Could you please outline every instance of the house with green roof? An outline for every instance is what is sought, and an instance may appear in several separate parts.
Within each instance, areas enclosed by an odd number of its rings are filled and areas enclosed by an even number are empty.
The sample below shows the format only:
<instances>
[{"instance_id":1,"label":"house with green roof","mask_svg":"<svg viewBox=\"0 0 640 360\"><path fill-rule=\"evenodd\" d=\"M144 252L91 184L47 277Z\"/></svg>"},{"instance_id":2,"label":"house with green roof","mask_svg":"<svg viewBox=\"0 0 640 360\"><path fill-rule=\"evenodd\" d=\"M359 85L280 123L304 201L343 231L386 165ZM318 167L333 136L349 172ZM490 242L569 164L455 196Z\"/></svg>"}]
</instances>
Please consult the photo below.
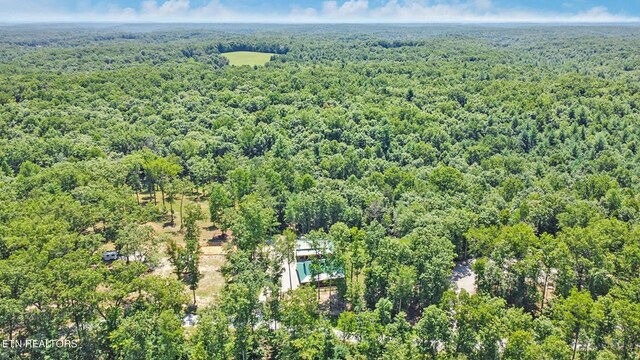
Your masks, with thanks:
<instances>
[{"instance_id":1,"label":"house with green roof","mask_svg":"<svg viewBox=\"0 0 640 360\"><path fill-rule=\"evenodd\" d=\"M333 243L327 243L321 249L317 246L315 246L308 240L302 238L297 241L295 254L296 256L296 272L300 284L313 283L324 283L333 280L341 279L345 277L343 269L333 265L333 262L329 261L329 257L333 252Z\"/></svg>"}]
</instances>

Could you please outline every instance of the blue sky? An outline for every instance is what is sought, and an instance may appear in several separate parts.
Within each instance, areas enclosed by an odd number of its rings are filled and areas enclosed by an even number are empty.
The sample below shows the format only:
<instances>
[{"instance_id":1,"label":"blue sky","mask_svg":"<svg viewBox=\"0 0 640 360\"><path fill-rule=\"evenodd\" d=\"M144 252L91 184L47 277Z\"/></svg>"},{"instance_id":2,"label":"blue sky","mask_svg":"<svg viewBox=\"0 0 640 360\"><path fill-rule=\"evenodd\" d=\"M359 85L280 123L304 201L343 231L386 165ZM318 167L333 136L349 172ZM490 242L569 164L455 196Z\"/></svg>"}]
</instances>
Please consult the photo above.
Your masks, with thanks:
<instances>
[{"instance_id":1,"label":"blue sky","mask_svg":"<svg viewBox=\"0 0 640 360\"><path fill-rule=\"evenodd\" d=\"M148 22L270 22L281 23L384 22L420 22L431 23L456 22L640 22L640 0L128 0L0 0L0 22L60 21L64 22L83 21Z\"/></svg>"}]
</instances>

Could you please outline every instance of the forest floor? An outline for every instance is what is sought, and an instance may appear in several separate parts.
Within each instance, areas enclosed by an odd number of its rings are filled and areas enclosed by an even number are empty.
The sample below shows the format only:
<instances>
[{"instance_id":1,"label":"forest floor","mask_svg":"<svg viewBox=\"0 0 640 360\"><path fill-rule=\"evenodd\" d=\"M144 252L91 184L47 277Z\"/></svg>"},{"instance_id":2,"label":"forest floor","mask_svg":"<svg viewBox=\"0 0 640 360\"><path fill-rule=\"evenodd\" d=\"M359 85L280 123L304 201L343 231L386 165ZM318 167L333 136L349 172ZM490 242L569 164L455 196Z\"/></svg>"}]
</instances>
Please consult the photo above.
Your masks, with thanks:
<instances>
[{"instance_id":1,"label":"forest floor","mask_svg":"<svg viewBox=\"0 0 640 360\"><path fill-rule=\"evenodd\" d=\"M197 222L201 229L200 242L202 253L199 267L202 277L196 290L196 301L198 306L204 306L212 304L224 285L224 279L220 271L225 261L223 247L225 243L225 236L210 223L208 205L206 201L202 201L198 196L185 198L183 207L190 203L199 205L203 209L204 219ZM167 215L166 221L150 222L144 224L150 226L159 234L166 234L174 238L179 245L184 245L184 233L180 231L180 225L181 217L178 200L174 204L175 218L172 226ZM161 243L159 247L160 259L159 266L153 270L152 274L166 277L175 276L173 269L166 254L166 245ZM185 292L191 297L191 292L185 284ZM158 206L163 206L158 192Z\"/></svg>"},{"instance_id":2,"label":"forest floor","mask_svg":"<svg viewBox=\"0 0 640 360\"><path fill-rule=\"evenodd\" d=\"M466 290L470 294L475 294L476 290L475 285L476 275L472 268L473 260L470 261L459 263L453 268L451 280L454 285L456 289L456 293L460 293L462 289Z\"/></svg>"},{"instance_id":3,"label":"forest floor","mask_svg":"<svg viewBox=\"0 0 640 360\"><path fill-rule=\"evenodd\" d=\"M199 195L186 197L183 206L190 204L196 204L201 207L204 215L204 220L198 221L201 230L200 243L202 254L200 258L200 270L202 278L196 291L196 301L199 306L205 306L213 303L224 286L224 279L220 271L225 262L224 246L229 234L224 234L210 223L208 206L207 202L202 200ZM458 295L463 288L470 294L476 294L475 282L476 276L472 268L473 260L455 264L450 279ZM152 227L158 235L168 235L175 239L179 245L184 245L184 234L180 229L181 217L178 200L174 204L174 220L172 225L168 214L162 221L149 222L145 224ZM173 268L166 254L166 244L159 244L159 265L150 273L164 277L174 276ZM284 271L281 291L284 293L290 290L289 277L286 270L290 270L293 289L299 287L295 266L295 262L288 267L285 260L283 264ZM324 308L328 308L329 292L328 288L323 288L320 293L320 300ZM337 290L334 286L331 292L334 305L331 312L339 314L341 308L336 298ZM163 206L159 191L156 195L158 207ZM191 292L185 283L185 293L191 296ZM113 244L109 244L103 250L111 250ZM142 201L152 201L148 197Z\"/></svg>"},{"instance_id":4,"label":"forest floor","mask_svg":"<svg viewBox=\"0 0 640 360\"><path fill-rule=\"evenodd\" d=\"M228 234L224 234L210 223L208 205L206 201L201 200L199 195L185 198L183 207L189 204L197 204L202 208L205 219L197 222L201 229L200 242L202 253L200 260L200 271L203 276L196 291L196 301L199 306L205 306L213 303L224 285L224 279L220 271L225 262L224 247ZM473 260L459 263L453 268L451 279L457 294L463 289L470 294L476 294L475 281L476 276L472 268ZM159 234L165 234L173 237L180 245L184 245L184 234L180 230L181 215L179 209L179 201L175 201L174 205L175 217L172 225L168 216L163 221L149 222L145 224L150 226ZM165 277L174 276L173 269L166 254L165 244L159 244L160 260L159 265L153 270L152 274ZM328 289L323 288L320 293L320 302L328 308L329 293ZM289 283L286 271L287 266L286 262L282 264L285 269L281 291L286 293L289 289ZM299 286L294 262L289 268L292 276L293 289ZM157 197L158 206L163 206L158 192ZM191 296L191 292L185 284L185 293ZM336 306L331 312L336 312L341 306ZM334 299L336 294L335 287L332 292Z\"/></svg>"}]
</instances>

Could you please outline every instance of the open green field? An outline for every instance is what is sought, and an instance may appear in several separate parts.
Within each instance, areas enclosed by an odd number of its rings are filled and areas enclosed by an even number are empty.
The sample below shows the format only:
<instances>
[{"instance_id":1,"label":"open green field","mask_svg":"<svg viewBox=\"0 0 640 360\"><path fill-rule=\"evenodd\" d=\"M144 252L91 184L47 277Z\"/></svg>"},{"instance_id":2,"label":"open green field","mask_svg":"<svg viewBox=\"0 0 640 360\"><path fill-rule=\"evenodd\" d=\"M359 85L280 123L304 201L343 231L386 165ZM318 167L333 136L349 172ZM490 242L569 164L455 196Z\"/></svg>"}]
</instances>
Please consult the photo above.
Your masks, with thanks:
<instances>
[{"instance_id":1,"label":"open green field","mask_svg":"<svg viewBox=\"0 0 640 360\"><path fill-rule=\"evenodd\" d=\"M258 65L263 65L270 60L273 53L254 52L248 51L238 51L234 52L231 52L220 54L228 59L231 65L238 66L247 65L251 66Z\"/></svg>"}]
</instances>

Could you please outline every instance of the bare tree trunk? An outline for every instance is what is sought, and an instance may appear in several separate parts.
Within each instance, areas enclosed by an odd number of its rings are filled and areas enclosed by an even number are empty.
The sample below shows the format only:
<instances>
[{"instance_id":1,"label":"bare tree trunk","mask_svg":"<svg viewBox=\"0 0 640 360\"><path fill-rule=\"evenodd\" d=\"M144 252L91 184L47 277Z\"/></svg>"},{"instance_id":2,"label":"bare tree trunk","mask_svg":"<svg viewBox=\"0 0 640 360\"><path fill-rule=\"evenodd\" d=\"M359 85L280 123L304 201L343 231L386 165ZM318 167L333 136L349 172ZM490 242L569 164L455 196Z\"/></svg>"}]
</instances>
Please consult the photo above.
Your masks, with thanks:
<instances>
[{"instance_id":1,"label":"bare tree trunk","mask_svg":"<svg viewBox=\"0 0 640 360\"><path fill-rule=\"evenodd\" d=\"M463 260L465 260L466 261L468 257L468 242L465 238L465 240L463 240L463 245L464 251Z\"/></svg>"},{"instance_id":2,"label":"bare tree trunk","mask_svg":"<svg viewBox=\"0 0 640 360\"><path fill-rule=\"evenodd\" d=\"M574 345L573 350L572 360L575 360L576 353L577 351L579 335L580 331L580 327L577 328L579 329L577 329L574 341Z\"/></svg>"},{"instance_id":3,"label":"bare tree trunk","mask_svg":"<svg viewBox=\"0 0 640 360\"><path fill-rule=\"evenodd\" d=\"M332 292L332 285L331 276L329 279L329 314L331 313L332 303L332 296L331 298Z\"/></svg>"},{"instance_id":4,"label":"bare tree trunk","mask_svg":"<svg viewBox=\"0 0 640 360\"><path fill-rule=\"evenodd\" d=\"M139 205L140 205L139 193L136 189L135 193L138 206Z\"/></svg>"},{"instance_id":5,"label":"bare tree trunk","mask_svg":"<svg viewBox=\"0 0 640 360\"><path fill-rule=\"evenodd\" d=\"M351 283L353 283L353 262L351 262L350 280Z\"/></svg>"},{"instance_id":6,"label":"bare tree trunk","mask_svg":"<svg viewBox=\"0 0 640 360\"><path fill-rule=\"evenodd\" d=\"M74 320L77 334L80 341L81 343L83 338L82 333L80 322L77 315L75 317L74 315Z\"/></svg>"},{"instance_id":7,"label":"bare tree trunk","mask_svg":"<svg viewBox=\"0 0 640 360\"><path fill-rule=\"evenodd\" d=\"M183 207L184 193L181 194L180 209L180 229L184 228L183 227Z\"/></svg>"},{"instance_id":8,"label":"bare tree trunk","mask_svg":"<svg viewBox=\"0 0 640 360\"><path fill-rule=\"evenodd\" d=\"M290 290L292 290L292 286L291 269L291 262L288 258L287 260L287 265L288 269L287 269L289 280L290 286Z\"/></svg>"},{"instance_id":9,"label":"bare tree trunk","mask_svg":"<svg viewBox=\"0 0 640 360\"><path fill-rule=\"evenodd\" d=\"M548 274L549 273L545 272L545 276L543 288L542 301L540 310L542 310L544 308L546 296L548 284Z\"/></svg>"}]
</instances>

